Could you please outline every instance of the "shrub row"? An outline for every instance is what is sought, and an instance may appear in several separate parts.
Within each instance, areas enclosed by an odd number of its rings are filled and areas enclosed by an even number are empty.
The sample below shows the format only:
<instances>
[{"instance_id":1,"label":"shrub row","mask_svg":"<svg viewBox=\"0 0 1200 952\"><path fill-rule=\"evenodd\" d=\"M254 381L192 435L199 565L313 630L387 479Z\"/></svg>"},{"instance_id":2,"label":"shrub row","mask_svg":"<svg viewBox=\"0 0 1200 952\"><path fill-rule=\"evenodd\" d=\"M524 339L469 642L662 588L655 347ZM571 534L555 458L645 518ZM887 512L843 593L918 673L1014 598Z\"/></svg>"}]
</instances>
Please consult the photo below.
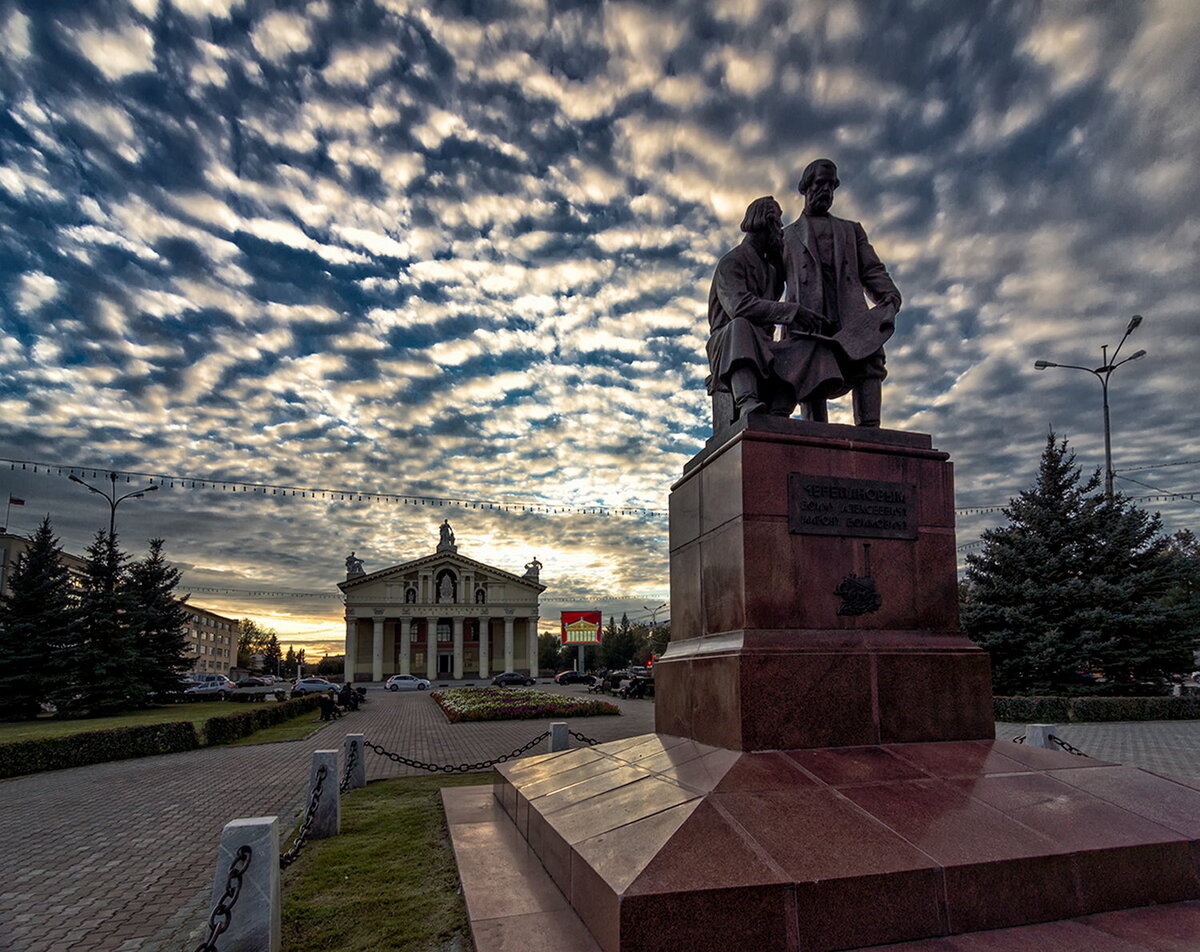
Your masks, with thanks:
<instances>
[{"instance_id":1,"label":"shrub row","mask_svg":"<svg viewBox=\"0 0 1200 952\"><path fill-rule=\"evenodd\" d=\"M172 722L162 724L135 726L92 731L65 737L22 741L0 745L0 778L130 758L191 750L200 746L194 727L190 722Z\"/></svg>"},{"instance_id":2,"label":"shrub row","mask_svg":"<svg viewBox=\"0 0 1200 952\"><path fill-rule=\"evenodd\" d=\"M203 724L202 733L207 745L223 744L240 739L265 728L279 724L313 710L319 706L319 698L315 695L306 695L280 703L258 707L251 710L209 718Z\"/></svg>"},{"instance_id":3,"label":"shrub row","mask_svg":"<svg viewBox=\"0 0 1200 952\"><path fill-rule=\"evenodd\" d=\"M86 732L65 737L13 742L0 745L0 778L4 778L117 760L192 750L202 746L228 743L313 710L320 704L315 694L281 703L261 706L251 710L209 718L198 733L192 723L187 721L116 728Z\"/></svg>"},{"instance_id":4,"label":"shrub row","mask_svg":"<svg viewBox=\"0 0 1200 952\"><path fill-rule=\"evenodd\" d=\"M994 699L996 721L1016 723L1048 723L1200 719L1200 697L998 697Z\"/></svg>"}]
</instances>

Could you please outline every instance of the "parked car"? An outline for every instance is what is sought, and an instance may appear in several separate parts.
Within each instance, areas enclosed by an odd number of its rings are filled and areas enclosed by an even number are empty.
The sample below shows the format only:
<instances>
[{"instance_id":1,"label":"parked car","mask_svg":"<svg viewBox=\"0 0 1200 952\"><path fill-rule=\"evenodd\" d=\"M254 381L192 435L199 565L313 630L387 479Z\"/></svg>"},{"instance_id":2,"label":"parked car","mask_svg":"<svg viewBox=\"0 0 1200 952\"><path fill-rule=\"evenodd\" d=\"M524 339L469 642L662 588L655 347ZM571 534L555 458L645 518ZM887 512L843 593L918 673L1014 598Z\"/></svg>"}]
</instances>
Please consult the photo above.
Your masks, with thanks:
<instances>
[{"instance_id":1,"label":"parked car","mask_svg":"<svg viewBox=\"0 0 1200 952\"><path fill-rule=\"evenodd\" d=\"M236 682L237 688L244 688L268 686L271 682L262 677L250 676L241 679Z\"/></svg>"},{"instance_id":2,"label":"parked car","mask_svg":"<svg viewBox=\"0 0 1200 952\"><path fill-rule=\"evenodd\" d=\"M425 690L431 687L431 681L411 675L396 674L390 677L386 681L385 686L389 691L412 690Z\"/></svg>"},{"instance_id":3,"label":"parked car","mask_svg":"<svg viewBox=\"0 0 1200 952\"><path fill-rule=\"evenodd\" d=\"M186 689L183 693L187 696L209 695L218 694L223 697L228 697L230 693L234 690L234 685L226 679L225 681L207 681Z\"/></svg>"},{"instance_id":4,"label":"parked car","mask_svg":"<svg viewBox=\"0 0 1200 952\"><path fill-rule=\"evenodd\" d=\"M561 672L555 676L555 682L561 685L572 684L574 683L592 685L595 681L595 677L573 670L570 670Z\"/></svg>"},{"instance_id":5,"label":"parked car","mask_svg":"<svg viewBox=\"0 0 1200 952\"><path fill-rule=\"evenodd\" d=\"M312 693L320 693L333 690L335 692L339 690L339 686L332 683L323 678L306 678L296 681L292 688L292 695Z\"/></svg>"},{"instance_id":6,"label":"parked car","mask_svg":"<svg viewBox=\"0 0 1200 952\"><path fill-rule=\"evenodd\" d=\"M505 672L494 677L490 683L494 686L509 686L518 685L531 686L535 684L535 680L525 675L513 672Z\"/></svg>"}]
</instances>

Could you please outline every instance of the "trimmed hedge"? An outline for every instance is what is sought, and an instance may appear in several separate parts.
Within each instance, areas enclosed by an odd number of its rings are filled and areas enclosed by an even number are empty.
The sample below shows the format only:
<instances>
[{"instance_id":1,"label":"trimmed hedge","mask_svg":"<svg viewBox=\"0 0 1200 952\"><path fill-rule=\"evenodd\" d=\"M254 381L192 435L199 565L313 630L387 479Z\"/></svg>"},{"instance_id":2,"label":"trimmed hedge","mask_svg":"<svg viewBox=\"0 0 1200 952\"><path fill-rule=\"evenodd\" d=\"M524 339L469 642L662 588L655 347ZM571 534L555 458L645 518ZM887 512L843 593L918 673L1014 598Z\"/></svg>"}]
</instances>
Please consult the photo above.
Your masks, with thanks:
<instances>
[{"instance_id":1,"label":"trimmed hedge","mask_svg":"<svg viewBox=\"0 0 1200 952\"><path fill-rule=\"evenodd\" d=\"M1200 697L1094 697L995 697L995 719L1002 722L1021 723L1048 723L1177 720L1200 719Z\"/></svg>"},{"instance_id":2,"label":"trimmed hedge","mask_svg":"<svg viewBox=\"0 0 1200 952\"><path fill-rule=\"evenodd\" d=\"M1200 698L1190 697L1084 697L1073 699L1071 706L1071 719L1075 721L1089 721L1093 722L1110 721L1178 720L1200 718Z\"/></svg>"},{"instance_id":3,"label":"trimmed hedge","mask_svg":"<svg viewBox=\"0 0 1200 952\"><path fill-rule=\"evenodd\" d=\"M311 695L242 712L209 718L198 733L192 723L188 721L105 729L62 737L0 744L0 779L51 770L63 769L110 761L186 751L232 741L316 709L319 703L317 696Z\"/></svg>"},{"instance_id":4,"label":"trimmed hedge","mask_svg":"<svg viewBox=\"0 0 1200 952\"><path fill-rule=\"evenodd\" d=\"M210 718L204 722L202 730L206 745L224 744L240 739L265 728L279 724L313 710L319 706L319 698L315 695L307 695L280 703L258 707L251 710Z\"/></svg>"},{"instance_id":5,"label":"trimmed hedge","mask_svg":"<svg viewBox=\"0 0 1200 952\"><path fill-rule=\"evenodd\" d=\"M1019 723L1061 723L1070 720L1069 707L1071 699L1064 697L994 697L994 717L996 721Z\"/></svg>"},{"instance_id":6,"label":"trimmed hedge","mask_svg":"<svg viewBox=\"0 0 1200 952\"><path fill-rule=\"evenodd\" d=\"M201 745L191 722L172 722L162 724L135 726L94 731L58 738L22 741L0 745L0 778L87 765L116 760L192 750Z\"/></svg>"}]
</instances>

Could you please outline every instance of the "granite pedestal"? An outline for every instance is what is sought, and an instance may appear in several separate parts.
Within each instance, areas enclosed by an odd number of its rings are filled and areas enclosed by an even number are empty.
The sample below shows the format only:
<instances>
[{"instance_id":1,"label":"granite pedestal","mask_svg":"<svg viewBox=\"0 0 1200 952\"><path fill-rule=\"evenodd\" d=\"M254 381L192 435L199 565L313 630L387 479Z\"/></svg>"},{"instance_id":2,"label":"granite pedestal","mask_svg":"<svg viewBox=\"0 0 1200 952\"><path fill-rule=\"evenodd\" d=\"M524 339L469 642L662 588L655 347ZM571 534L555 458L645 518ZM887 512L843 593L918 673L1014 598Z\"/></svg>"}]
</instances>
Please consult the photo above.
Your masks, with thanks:
<instances>
[{"instance_id":1,"label":"granite pedestal","mask_svg":"<svg viewBox=\"0 0 1200 952\"><path fill-rule=\"evenodd\" d=\"M753 417L696 456L671 492L672 643L656 667L656 733L497 767L494 795L604 952L693 952L744 947L783 951L844 949L1075 917L1107 910L1200 898L1200 789L1137 770L994 740L988 658L958 628L951 465L925 435Z\"/></svg>"},{"instance_id":2,"label":"granite pedestal","mask_svg":"<svg viewBox=\"0 0 1200 952\"><path fill-rule=\"evenodd\" d=\"M656 669L656 730L734 749L751 750L990 738L993 730L989 664L986 654L961 635L958 617L952 466L926 435L751 416L726 443L712 446L694 460L670 494L672 642ZM877 596L869 605L848 605L836 592L865 586Z\"/></svg>"}]
</instances>

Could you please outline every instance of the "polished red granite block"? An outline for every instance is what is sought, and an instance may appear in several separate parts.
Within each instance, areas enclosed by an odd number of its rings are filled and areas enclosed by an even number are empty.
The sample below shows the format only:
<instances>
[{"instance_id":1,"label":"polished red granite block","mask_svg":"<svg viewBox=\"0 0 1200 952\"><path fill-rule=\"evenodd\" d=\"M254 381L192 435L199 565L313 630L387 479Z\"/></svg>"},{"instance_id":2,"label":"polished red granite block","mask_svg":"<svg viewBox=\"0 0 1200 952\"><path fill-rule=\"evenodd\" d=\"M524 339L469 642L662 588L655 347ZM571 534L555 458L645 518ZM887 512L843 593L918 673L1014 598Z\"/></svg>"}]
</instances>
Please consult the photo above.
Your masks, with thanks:
<instances>
[{"instance_id":1,"label":"polished red granite block","mask_svg":"<svg viewBox=\"0 0 1200 952\"><path fill-rule=\"evenodd\" d=\"M881 743L915 743L920 741L989 738L994 732L990 661L987 655L977 650L887 655L886 662L875 665L875 678L878 709L878 738Z\"/></svg>"},{"instance_id":2,"label":"polished red granite block","mask_svg":"<svg viewBox=\"0 0 1200 952\"><path fill-rule=\"evenodd\" d=\"M680 655L656 666L656 731L691 738L703 743L742 750L769 750L987 738L994 732L988 657L958 640L961 650L871 649L856 645L826 650L749 649L734 639L727 651L718 641L712 654ZM899 644L916 637L906 634L897 639Z\"/></svg>"},{"instance_id":3,"label":"polished red granite block","mask_svg":"<svg viewBox=\"0 0 1200 952\"><path fill-rule=\"evenodd\" d=\"M528 805L527 842L606 952L702 952L754 943L764 948L831 950L1033 923L1146 903L1168 903L1200 896L1196 864L1200 789L1148 773L994 740L739 753L679 737L648 735L597 747L521 769L511 764L497 768L496 800ZM575 784L568 780L604 761L612 767ZM565 780L558 784L546 775L557 765Z\"/></svg>"},{"instance_id":4,"label":"polished red granite block","mask_svg":"<svg viewBox=\"0 0 1200 952\"><path fill-rule=\"evenodd\" d=\"M953 473L945 455L933 449L927 435L751 419L724 444L708 446L673 489L671 571L673 640L656 667L656 730L720 746L750 750L989 738L993 729L988 658L958 630L956 559L953 530ZM868 538L792 533L789 527L788 481L791 474L887 482L916 487L914 538ZM850 616L836 590L850 576L872 578L881 602L875 611Z\"/></svg>"}]
</instances>

